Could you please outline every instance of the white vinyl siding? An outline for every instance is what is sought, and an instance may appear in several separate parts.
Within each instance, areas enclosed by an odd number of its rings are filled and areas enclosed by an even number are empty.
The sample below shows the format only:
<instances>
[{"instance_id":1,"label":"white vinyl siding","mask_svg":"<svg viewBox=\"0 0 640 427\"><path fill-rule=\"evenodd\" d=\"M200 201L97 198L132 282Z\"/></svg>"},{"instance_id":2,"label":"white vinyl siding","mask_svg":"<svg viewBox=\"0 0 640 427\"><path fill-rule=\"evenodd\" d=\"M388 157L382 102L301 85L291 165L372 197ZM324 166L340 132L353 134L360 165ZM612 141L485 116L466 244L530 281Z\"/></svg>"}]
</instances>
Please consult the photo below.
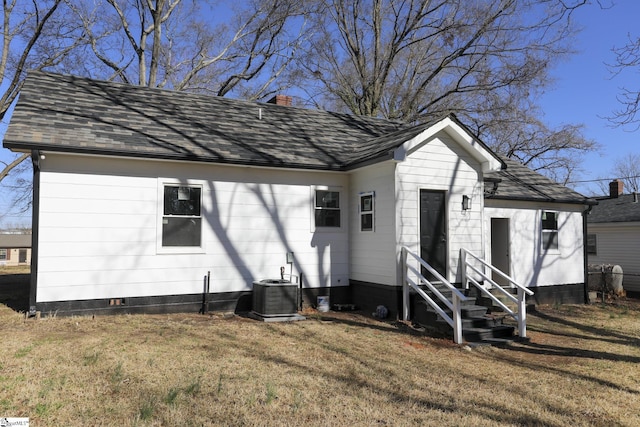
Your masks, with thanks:
<instances>
[{"instance_id":1,"label":"white vinyl siding","mask_svg":"<svg viewBox=\"0 0 640 427\"><path fill-rule=\"evenodd\" d=\"M640 265L638 253L640 255L640 223L636 222L630 223L590 223L588 226L588 232L595 235L597 239L597 254L588 256L589 264L606 264L621 265L623 272L623 288L627 291L640 292Z\"/></svg>"},{"instance_id":2,"label":"white vinyl siding","mask_svg":"<svg viewBox=\"0 0 640 427\"><path fill-rule=\"evenodd\" d=\"M521 284L529 287L584 283L583 250L582 206L571 205L543 204L532 202L525 202L490 200L485 200L485 215L486 227L489 231L491 218L508 218L510 222L510 268L512 277ZM552 209L558 214L558 250L542 250L542 213ZM492 253L489 249L491 243L488 238L487 245L487 254Z\"/></svg>"},{"instance_id":3,"label":"white vinyl siding","mask_svg":"<svg viewBox=\"0 0 640 427\"><path fill-rule=\"evenodd\" d=\"M351 278L355 280L387 285L396 285L396 274L395 197L394 175L395 163L391 162L386 162L357 170L351 174L351 189L350 198L354 207L350 213L351 231L350 259L351 263ZM375 232L360 232L360 213L358 207L361 194L375 192L375 211L374 226Z\"/></svg>"},{"instance_id":4,"label":"white vinyl siding","mask_svg":"<svg viewBox=\"0 0 640 427\"><path fill-rule=\"evenodd\" d=\"M304 273L305 287L348 285L348 226L332 232L311 233L312 187L325 186L348 191L348 178L344 174L287 171L158 161L56 155L48 153L42 162L39 241L38 302L52 301L202 293L203 276L211 272L212 292L251 291L252 281L268 278L279 278L281 266L286 264L286 252L295 252L294 274ZM159 212L158 170L164 177L202 187L202 253L174 254L157 254ZM349 209L347 200L340 208Z\"/></svg>"},{"instance_id":5,"label":"white vinyl siding","mask_svg":"<svg viewBox=\"0 0 640 427\"><path fill-rule=\"evenodd\" d=\"M396 172L397 182L397 232L399 245L406 245L413 251L420 254L419 215L419 195L421 189L445 192L447 224L447 280L460 281L458 264L460 249L465 248L483 257L482 202L483 189L479 162L474 159L444 132L440 132L415 151L409 154L405 161L398 163ZM470 196L474 201L472 208L468 210L462 210L462 195Z\"/></svg>"}]
</instances>

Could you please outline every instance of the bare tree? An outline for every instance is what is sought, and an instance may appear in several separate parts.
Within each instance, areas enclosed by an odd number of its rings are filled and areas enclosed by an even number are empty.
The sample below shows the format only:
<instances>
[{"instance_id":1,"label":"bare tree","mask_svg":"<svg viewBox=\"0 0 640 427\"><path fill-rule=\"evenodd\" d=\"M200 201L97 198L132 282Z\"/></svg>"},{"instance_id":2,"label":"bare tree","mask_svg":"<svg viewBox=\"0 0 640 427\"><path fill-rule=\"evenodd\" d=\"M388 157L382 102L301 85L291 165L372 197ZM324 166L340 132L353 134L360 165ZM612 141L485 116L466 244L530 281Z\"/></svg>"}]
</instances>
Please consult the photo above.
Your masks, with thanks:
<instances>
[{"instance_id":1,"label":"bare tree","mask_svg":"<svg viewBox=\"0 0 640 427\"><path fill-rule=\"evenodd\" d=\"M583 134L584 125L563 124L552 128L540 119L542 114L531 98L517 88L512 88L508 97L500 94L486 96L486 110L477 115L467 116L471 128L499 154L517 161L533 170L537 171L562 184L566 185L580 174L580 159L588 151L598 150L599 146L595 141L586 138Z\"/></svg>"},{"instance_id":2,"label":"bare tree","mask_svg":"<svg viewBox=\"0 0 640 427\"><path fill-rule=\"evenodd\" d=\"M612 171L613 176L623 182L626 192L640 192L640 154L636 153L631 153L617 158Z\"/></svg>"},{"instance_id":3,"label":"bare tree","mask_svg":"<svg viewBox=\"0 0 640 427\"><path fill-rule=\"evenodd\" d=\"M4 118L20 91L26 71L30 69L43 69L66 68L72 52L85 41L81 27L68 18L69 10L64 0L4 0L2 6L2 41L0 57L0 80L2 84L0 95L0 120ZM30 181L24 178L26 172L31 167L25 160L30 156L26 154L13 154L3 149L0 155L0 179L4 192L11 194L13 205L17 211L24 211L30 207L30 198L24 196L30 193Z\"/></svg>"},{"instance_id":4,"label":"bare tree","mask_svg":"<svg viewBox=\"0 0 640 427\"><path fill-rule=\"evenodd\" d=\"M608 119L613 123L617 125L630 125L635 126L636 131L640 126L640 117L637 116L640 111L640 84L635 88L622 87L620 94L618 96L618 100L622 107L614 112ZM635 37L628 35L628 41L624 46L613 49L616 56L614 64L609 67L615 76L629 70L640 71L640 37Z\"/></svg>"},{"instance_id":5,"label":"bare tree","mask_svg":"<svg viewBox=\"0 0 640 427\"><path fill-rule=\"evenodd\" d=\"M320 86L310 84L309 95L317 105L338 108L358 114L377 116L413 123L427 121L453 112L468 123L476 123L480 135L506 155L517 157L525 163L537 162L536 168L558 167L576 159L575 152L591 149L593 144L583 139L578 127L569 126L556 130L549 129L543 125L535 108L522 109L521 101L534 99L539 89L547 86L549 66L556 60L570 53L574 29L570 16L575 9L585 5L587 1L535 0L495 0L476 2L461 0L318 0L320 12L316 16L315 35L299 65L311 82L319 80ZM515 141L500 139L499 127L489 122L499 117L504 123L509 113L513 131L520 125L524 128L512 135L521 138ZM563 158L550 156L552 152L560 153L568 147L562 138L570 134L572 153ZM545 143L555 143L555 147L532 146L526 149L517 148L534 141L537 145L541 134ZM512 142L514 146L502 147Z\"/></svg>"},{"instance_id":6,"label":"bare tree","mask_svg":"<svg viewBox=\"0 0 640 427\"><path fill-rule=\"evenodd\" d=\"M27 69L44 69L120 81L137 85L206 92L221 96L234 93L249 100L269 96L281 88L277 84L286 84L287 67L301 39L305 20L304 2L273 0L238 2L229 10L214 1L152 0L4 0L3 5L3 39L0 69L4 92L0 96L0 119L4 115L19 93ZM6 191L10 187L17 210L29 208L30 181L17 175L27 169L29 155L14 155L3 149L0 159L1 165L0 178ZM10 174L13 178L10 183L4 179Z\"/></svg>"},{"instance_id":7,"label":"bare tree","mask_svg":"<svg viewBox=\"0 0 640 427\"><path fill-rule=\"evenodd\" d=\"M0 56L0 80L3 84L3 90L0 96L0 119L2 119L21 89L24 75L27 70L50 68L60 65L71 51L83 42L83 35L80 28L72 21L65 18L66 4L63 0L4 0L3 5L2 50Z\"/></svg>"},{"instance_id":8,"label":"bare tree","mask_svg":"<svg viewBox=\"0 0 640 427\"><path fill-rule=\"evenodd\" d=\"M223 10L223 6L206 1L188 2L177 0L106 0L108 7L103 6L89 10L84 3L75 8L76 12L81 18L90 39L91 52L96 57L89 73L95 77L113 79L136 85L170 88L176 90L201 91L223 96L235 91L244 98L256 99L277 91L274 82L283 75L300 41L304 10L297 1L279 1L275 0L238 2L232 11Z\"/></svg>"}]
</instances>

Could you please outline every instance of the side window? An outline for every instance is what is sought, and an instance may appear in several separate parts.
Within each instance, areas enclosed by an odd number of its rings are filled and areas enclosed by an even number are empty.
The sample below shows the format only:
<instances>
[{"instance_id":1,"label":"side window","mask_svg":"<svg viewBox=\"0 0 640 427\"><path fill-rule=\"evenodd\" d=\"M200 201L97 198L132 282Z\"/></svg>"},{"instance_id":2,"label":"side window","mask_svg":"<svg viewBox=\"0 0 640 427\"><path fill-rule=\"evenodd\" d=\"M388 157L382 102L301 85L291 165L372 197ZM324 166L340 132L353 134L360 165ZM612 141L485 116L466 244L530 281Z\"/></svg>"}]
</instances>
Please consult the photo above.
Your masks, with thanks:
<instances>
[{"instance_id":1,"label":"side window","mask_svg":"<svg viewBox=\"0 0 640 427\"><path fill-rule=\"evenodd\" d=\"M314 205L315 227L332 227L339 228L341 224L340 197L340 191L322 190L315 190L315 201Z\"/></svg>"},{"instance_id":2,"label":"side window","mask_svg":"<svg viewBox=\"0 0 640 427\"><path fill-rule=\"evenodd\" d=\"M8 258L8 250L6 249L0 249L0 260L7 260Z\"/></svg>"},{"instance_id":3,"label":"side window","mask_svg":"<svg viewBox=\"0 0 640 427\"><path fill-rule=\"evenodd\" d=\"M542 250L558 250L558 212L544 211L542 213Z\"/></svg>"},{"instance_id":4,"label":"side window","mask_svg":"<svg viewBox=\"0 0 640 427\"><path fill-rule=\"evenodd\" d=\"M163 188L162 244L163 247L201 247L202 228L201 205L201 188L194 186L168 185L166 183Z\"/></svg>"},{"instance_id":5,"label":"side window","mask_svg":"<svg viewBox=\"0 0 640 427\"><path fill-rule=\"evenodd\" d=\"M360 231L374 231L374 218L375 214L374 199L374 192L368 192L366 193L361 193L360 196L359 210L360 212Z\"/></svg>"},{"instance_id":6,"label":"side window","mask_svg":"<svg viewBox=\"0 0 640 427\"><path fill-rule=\"evenodd\" d=\"M597 235L595 234L588 234L587 237L587 243L586 241L587 249L587 254L590 255L597 255Z\"/></svg>"}]
</instances>

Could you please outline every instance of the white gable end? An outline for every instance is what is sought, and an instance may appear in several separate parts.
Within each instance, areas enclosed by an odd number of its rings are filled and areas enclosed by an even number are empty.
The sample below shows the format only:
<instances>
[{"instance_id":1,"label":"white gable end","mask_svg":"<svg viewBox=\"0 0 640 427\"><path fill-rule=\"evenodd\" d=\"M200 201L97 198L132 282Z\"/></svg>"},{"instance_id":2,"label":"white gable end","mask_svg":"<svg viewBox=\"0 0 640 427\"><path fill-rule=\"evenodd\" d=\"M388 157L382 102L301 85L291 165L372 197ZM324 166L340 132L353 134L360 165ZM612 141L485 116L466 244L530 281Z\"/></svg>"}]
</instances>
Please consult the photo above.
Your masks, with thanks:
<instances>
[{"instance_id":1,"label":"white gable end","mask_svg":"<svg viewBox=\"0 0 640 427\"><path fill-rule=\"evenodd\" d=\"M444 132L473 158L480 164L483 173L500 170L502 165L499 159L491 152L481 145L479 141L451 118L447 117L422 132L399 147L394 150L393 155L394 160L399 161L404 161L407 156L419 149L425 144L432 140L432 138L440 132Z\"/></svg>"}]
</instances>

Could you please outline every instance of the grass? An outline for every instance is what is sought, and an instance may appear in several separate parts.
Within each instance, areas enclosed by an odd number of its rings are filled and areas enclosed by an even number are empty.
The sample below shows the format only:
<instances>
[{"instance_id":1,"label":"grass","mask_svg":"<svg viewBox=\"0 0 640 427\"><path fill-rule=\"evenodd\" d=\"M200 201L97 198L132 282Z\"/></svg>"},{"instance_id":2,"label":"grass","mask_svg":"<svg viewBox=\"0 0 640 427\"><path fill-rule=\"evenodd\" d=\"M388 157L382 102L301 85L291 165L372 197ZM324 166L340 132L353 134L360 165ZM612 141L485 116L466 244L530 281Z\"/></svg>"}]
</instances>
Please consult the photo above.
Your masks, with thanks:
<instances>
[{"instance_id":1,"label":"grass","mask_svg":"<svg viewBox=\"0 0 640 427\"><path fill-rule=\"evenodd\" d=\"M307 321L273 324L262 323L241 317L204 316L196 314L78 317L30 319L0 304L0 334L4 351L0 352L0 417L28 417L35 426L78 425L173 425L278 426L282 425L365 426L377 425L536 426L640 426L640 304L623 301L616 304L581 306L544 306L529 315L529 343L518 343L506 348L463 348L447 340L411 335L392 322L382 322L353 313L330 313L309 316Z\"/></svg>"},{"instance_id":2,"label":"grass","mask_svg":"<svg viewBox=\"0 0 640 427\"><path fill-rule=\"evenodd\" d=\"M22 264L24 265L0 265L0 275L11 274L29 274L30 272L30 265L26 265Z\"/></svg>"}]
</instances>

